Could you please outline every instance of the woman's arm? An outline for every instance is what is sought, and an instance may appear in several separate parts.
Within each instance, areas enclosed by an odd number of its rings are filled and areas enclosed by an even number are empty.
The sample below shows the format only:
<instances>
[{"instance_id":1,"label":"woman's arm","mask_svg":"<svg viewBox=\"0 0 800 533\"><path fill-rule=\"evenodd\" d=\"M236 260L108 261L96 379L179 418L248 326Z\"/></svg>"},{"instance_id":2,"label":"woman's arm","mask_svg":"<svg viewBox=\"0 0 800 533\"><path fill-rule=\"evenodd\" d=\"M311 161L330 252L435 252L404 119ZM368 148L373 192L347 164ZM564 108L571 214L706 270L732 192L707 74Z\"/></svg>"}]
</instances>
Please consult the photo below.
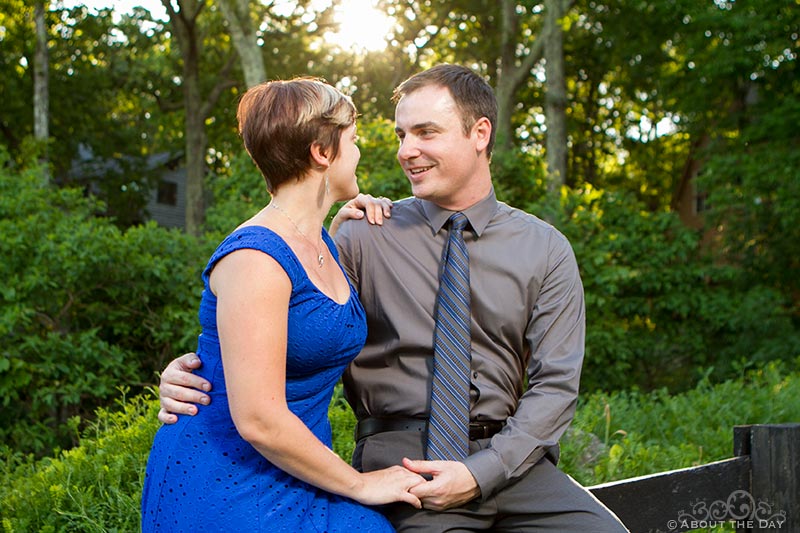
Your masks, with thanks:
<instances>
[{"instance_id":1,"label":"woman's arm","mask_svg":"<svg viewBox=\"0 0 800 533\"><path fill-rule=\"evenodd\" d=\"M285 393L288 308L291 291L291 282L283 269L274 259L258 251L246 249L233 252L220 261L211 274L210 285L217 298L217 321L231 415L239 433L272 463L294 476L327 491L352 498L364 504L381 504L401 500L420 508L419 499L407 492L409 488L423 481L421 477L399 466L368 474L359 473L318 440L302 421L288 409Z\"/></svg>"}]
</instances>

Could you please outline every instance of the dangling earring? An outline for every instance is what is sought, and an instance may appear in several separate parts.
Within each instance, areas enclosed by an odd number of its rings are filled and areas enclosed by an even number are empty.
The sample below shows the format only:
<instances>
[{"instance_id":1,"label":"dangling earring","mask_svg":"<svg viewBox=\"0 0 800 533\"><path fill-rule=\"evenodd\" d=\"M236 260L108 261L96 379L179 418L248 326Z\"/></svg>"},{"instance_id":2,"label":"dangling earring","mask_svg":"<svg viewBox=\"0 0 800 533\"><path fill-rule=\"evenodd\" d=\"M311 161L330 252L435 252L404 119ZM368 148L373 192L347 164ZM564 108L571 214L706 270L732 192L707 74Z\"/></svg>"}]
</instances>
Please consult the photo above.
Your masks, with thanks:
<instances>
[{"instance_id":1,"label":"dangling earring","mask_svg":"<svg viewBox=\"0 0 800 533\"><path fill-rule=\"evenodd\" d=\"M329 193L329 177L327 173L325 175L325 195L327 196Z\"/></svg>"}]
</instances>

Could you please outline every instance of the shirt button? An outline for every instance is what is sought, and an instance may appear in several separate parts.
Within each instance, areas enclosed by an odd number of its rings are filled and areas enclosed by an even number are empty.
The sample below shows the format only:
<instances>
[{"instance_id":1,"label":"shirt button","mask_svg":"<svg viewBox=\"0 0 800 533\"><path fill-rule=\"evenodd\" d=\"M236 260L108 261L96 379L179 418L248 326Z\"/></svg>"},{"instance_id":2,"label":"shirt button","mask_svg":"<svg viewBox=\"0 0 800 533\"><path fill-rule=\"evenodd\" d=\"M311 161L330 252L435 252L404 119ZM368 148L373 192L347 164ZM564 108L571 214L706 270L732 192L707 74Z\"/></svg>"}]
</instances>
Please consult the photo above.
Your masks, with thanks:
<instances>
[{"instance_id":1,"label":"shirt button","mask_svg":"<svg viewBox=\"0 0 800 533\"><path fill-rule=\"evenodd\" d=\"M478 377L478 372L476 371L474 372L473 373L473 378L477 379Z\"/></svg>"}]
</instances>

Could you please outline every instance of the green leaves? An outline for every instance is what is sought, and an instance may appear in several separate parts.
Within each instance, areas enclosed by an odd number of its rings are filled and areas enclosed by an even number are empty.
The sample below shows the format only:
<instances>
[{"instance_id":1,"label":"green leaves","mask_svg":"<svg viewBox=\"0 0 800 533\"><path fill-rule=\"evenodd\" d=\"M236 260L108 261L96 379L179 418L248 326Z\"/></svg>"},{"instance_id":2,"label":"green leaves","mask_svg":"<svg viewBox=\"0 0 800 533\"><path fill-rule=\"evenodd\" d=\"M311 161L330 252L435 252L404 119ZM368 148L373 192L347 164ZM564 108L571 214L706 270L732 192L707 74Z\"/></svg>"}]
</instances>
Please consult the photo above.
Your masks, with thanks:
<instances>
[{"instance_id":1,"label":"green leaves","mask_svg":"<svg viewBox=\"0 0 800 533\"><path fill-rule=\"evenodd\" d=\"M120 403L120 409L114 411L103 409L98 411L95 422L85 430L79 447L36 462L29 457L6 455L6 463L0 466L0 499L3 503L0 513L4 531L69 531L92 532L134 531L139 529L139 503L146 462L153 437L159 425L156 415L158 403L143 395Z\"/></svg>"},{"instance_id":2,"label":"green leaves","mask_svg":"<svg viewBox=\"0 0 800 533\"><path fill-rule=\"evenodd\" d=\"M196 309L201 287L199 273L208 252L201 243L182 234L149 225L121 231L107 219L94 217L98 203L81 195L79 190L40 188L35 170L11 172L4 164L0 168L0 254L5 258L0 264L0 275L7 282L0 294L0 402L0 442L19 450L41 453L74 444L75 435L66 422L74 416L90 417L98 406L108 403L120 384L131 384L139 388L153 381L155 370L179 351L194 349L196 331Z\"/></svg>"},{"instance_id":3,"label":"green leaves","mask_svg":"<svg viewBox=\"0 0 800 533\"><path fill-rule=\"evenodd\" d=\"M800 417L800 404L794 400L800 391L799 360L795 359L785 365L775 364L764 365L763 369L746 373L738 378L714 385L706 380L682 394L673 395L664 389L646 393L636 391L586 395L579 406L573 425L562 442L562 467L580 482L587 485L702 464L731 457L734 425L792 422Z\"/></svg>"},{"instance_id":4,"label":"green leaves","mask_svg":"<svg viewBox=\"0 0 800 533\"><path fill-rule=\"evenodd\" d=\"M800 336L788 313L785 299L774 285L753 280L747 271L732 265L716 263L706 256L698 235L683 225L675 213L649 210L631 194L602 191L587 186L575 191L564 189L558 206L545 203L530 205L530 212L551 214L557 227L570 239L576 254L585 287L587 315L586 356L582 381L583 390L616 390L637 387L646 390L664 387L677 391L692 387L700 377L699 370L713 367L713 379L719 380L731 377L742 367L758 366L774 359L790 360L800 353Z\"/></svg>"}]
</instances>

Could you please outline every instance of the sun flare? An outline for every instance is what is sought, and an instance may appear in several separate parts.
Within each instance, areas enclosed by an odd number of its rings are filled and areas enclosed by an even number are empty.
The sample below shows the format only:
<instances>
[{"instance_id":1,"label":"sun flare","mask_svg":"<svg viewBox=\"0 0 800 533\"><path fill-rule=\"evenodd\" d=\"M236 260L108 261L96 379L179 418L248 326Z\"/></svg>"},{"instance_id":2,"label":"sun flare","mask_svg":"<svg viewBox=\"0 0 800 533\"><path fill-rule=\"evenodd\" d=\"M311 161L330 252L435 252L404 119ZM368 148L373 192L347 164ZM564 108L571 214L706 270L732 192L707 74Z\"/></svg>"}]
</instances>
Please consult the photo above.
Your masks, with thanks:
<instances>
[{"instance_id":1,"label":"sun flare","mask_svg":"<svg viewBox=\"0 0 800 533\"><path fill-rule=\"evenodd\" d=\"M325 35L326 42L337 45L346 50L365 51L379 51L386 48L386 37L391 31L394 21L383 12L376 8L372 0L342 0L334 9L334 20L340 25L337 32L330 32Z\"/></svg>"}]
</instances>

